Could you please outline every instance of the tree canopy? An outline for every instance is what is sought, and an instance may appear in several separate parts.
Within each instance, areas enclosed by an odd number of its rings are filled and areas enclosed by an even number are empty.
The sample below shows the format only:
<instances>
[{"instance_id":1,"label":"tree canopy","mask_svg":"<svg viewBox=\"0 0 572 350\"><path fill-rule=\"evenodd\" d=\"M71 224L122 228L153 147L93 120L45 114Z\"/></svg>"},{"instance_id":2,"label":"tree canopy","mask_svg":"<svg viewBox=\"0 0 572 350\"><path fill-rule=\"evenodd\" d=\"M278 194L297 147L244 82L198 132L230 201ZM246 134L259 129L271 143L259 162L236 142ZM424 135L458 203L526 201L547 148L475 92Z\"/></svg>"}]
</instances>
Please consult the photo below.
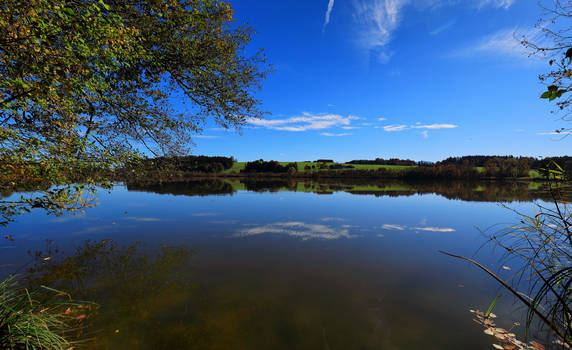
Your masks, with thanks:
<instances>
[{"instance_id":1,"label":"tree canopy","mask_svg":"<svg viewBox=\"0 0 572 350\"><path fill-rule=\"evenodd\" d=\"M572 91L572 28L569 21L572 16L572 3L569 1L551 0L549 6L544 6L542 2L539 3L544 11L544 15L540 19L536 27L541 35L535 39L527 38L523 38L522 43L528 48L532 50L532 54L543 56L548 58L548 62L550 66L550 71L539 76L541 82L548 86L541 96L541 98L556 102L558 110L562 112L562 119L571 121ZM567 128L561 128L558 132L563 132Z\"/></svg>"},{"instance_id":2,"label":"tree canopy","mask_svg":"<svg viewBox=\"0 0 572 350\"><path fill-rule=\"evenodd\" d=\"M201 130L207 120L212 119L225 128L240 128L248 118L257 118L264 114L255 95L269 69L262 51L249 53L246 47L254 33L253 28L236 24L229 3L215 0L0 0L0 189L7 191L26 181L41 180L49 184L64 185L75 182L80 175L83 182L96 183L100 180L92 176L101 170L110 171L141 154L166 155L184 154L192 144L192 135ZM57 190L47 202L27 202L25 206L64 208L57 202L70 196L69 191ZM3 217L19 209L17 203L12 203L16 208L0 206Z\"/></svg>"}]
</instances>

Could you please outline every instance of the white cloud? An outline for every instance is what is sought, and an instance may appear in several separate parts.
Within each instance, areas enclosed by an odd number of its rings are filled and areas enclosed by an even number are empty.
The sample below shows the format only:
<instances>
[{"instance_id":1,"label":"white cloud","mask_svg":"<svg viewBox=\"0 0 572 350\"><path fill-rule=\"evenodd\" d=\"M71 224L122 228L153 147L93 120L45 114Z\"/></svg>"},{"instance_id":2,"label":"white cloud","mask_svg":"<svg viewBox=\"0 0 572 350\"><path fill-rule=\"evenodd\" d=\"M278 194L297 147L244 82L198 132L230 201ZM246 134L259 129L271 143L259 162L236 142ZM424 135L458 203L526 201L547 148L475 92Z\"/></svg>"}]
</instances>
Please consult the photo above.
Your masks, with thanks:
<instances>
[{"instance_id":1,"label":"white cloud","mask_svg":"<svg viewBox=\"0 0 572 350\"><path fill-rule=\"evenodd\" d=\"M387 119L385 118L379 118L376 120L380 121L384 121Z\"/></svg>"},{"instance_id":2,"label":"white cloud","mask_svg":"<svg viewBox=\"0 0 572 350\"><path fill-rule=\"evenodd\" d=\"M354 36L358 47L369 55L373 54L380 63L388 63L393 53L387 50L387 46L391 41L395 32L398 28L404 16L404 10L409 6L414 6L420 11L430 8L445 6L464 5L475 6L480 9L489 6L497 8L507 9L517 0L466 0L462 1L454 0L353 0L354 6L354 12L353 16L356 27L356 32ZM433 35L438 34L453 25L455 21L450 21L430 33Z\"/></svg>"},{"instance_id":3,"label":"white cloud","mask_svg":"<svg viewBox=\"0 0 572 350\"><path fill-rule=\"evenodd\" d=\"M219 136L202 135L198 135L194 136L195 138L204 139L216 139L221 137Z\"/></svg>"},{"instance_id":4,"label":"white cloud","mask_svg":"<svg viewBox=\"0 0 572 350\"><path fill-rule=\"evenodd\" d=\"M357 126L345 126L343 127L342 128L342 129L347 130L361 129L361 127Z\"/></svg>"},{"instance_id":5,"label":"white cloud","mask_svg":"<svg viewBox=\"0 0 572 350\"><path fill-rule=\"evenodd\" d=\"M391 53L386 52L384 48L390 41L392 37L392 33L396 30L402 17L401 12L403 7L410 2L408 0L355 0L354 3L355 8L354 19L356 23L358 32L356 38L358 45L369 54L372 51L376 51L379 60L383 63L387 63L391 57Z\"/></svg>"},{"instance_id":6,"label":"white cloud","mask_svg":"<svg viewBox=\"0 0 572 350\"><path fill-rule=\"evenodd\" d=\"M337 134L329 133L325 132L327 133L323 133L319 134L322 136L333 137L339 137L353 135L350 133L341 133Z\"/></svg>"},{"instance_id":7,"label":"white cloud","mask_svg":"<svg viewBox=\"0 0 572 350\"><path fill-rule=\"evenodd\" d=\"M389 125L381 127L387 132L397 132L412 129L425 129L421 133L426 139L428 136L428 130L449 129L453 129L458 127L458 125L450 124L427 124L425 125L418 123L415 125L409 125L411 126L403 125ZM373 128L381 128L377 126Z\"/></svg>"},{"instance_id":8,"label":"white cloud","mask_svg":"<svg viewBox=\"0 0 572 350\"><path fill-rule=\"evenodd\" d=\"M323 30L324 32L326 28L330 21L331 14L334 6L334 0L329 0L329 1L326 12L323 26Z\"/></svg>"},{"instance_id":9,"label":"white cloud","mask_svg":"<svg viewBox=\"0 0 572 350\"><path fill-rule=\"evenodd\" d=\"M498 8L502 8L507 9L511 6L517 1L515 0L480 0L478 5L480 8L491 5L492 6Z\"/></svg>"},{"instance_id":10,"label":"white cloud","mask_svg":"<svg viewBox=\"0 0 572 350\"><path fill-rule=\"evenodd\" d=\"M406 229L406 226L396 225L388 224L384 224L382 227L383 229L388 230L397 230L402 231Z\"/></svg>"},{"instance_id":11,"label":"white cloud","mask_svg":"<svg viewBox=\"0 0 572 350\"><path fill-rule=\"evenodd\" d=\"M308 224L301 222L281 222L277 223L245 229L234 235L236 237L243 237L254 236L264 234L282 234L297 238L304 240L314 239L331 240L344 238L349 239L358 237L358 236L350 234L348 229L338 229L319 224Z\"/></svg>"},{"instance_id":12,"label":"white cloud","mask_svg":"<svg viewBox=\"0 0 572 350\"><path fill-rule=\"evenodd\" d=\"M407 125L386 125L388 126L384 126L383 129L388 132L393 132L406 130L408 128Z\"/></svg>"},{"instance_id":13,"label":"white cloud","mask_svg":"<svg viewBox=\"0 0 572 350\"><path fill-rule=\"evenodd\" d=\"M319 115L313 115L304 111L303 116L287 118L288 119L275 119L271 120L267 119L249 119L248 122L251 125L260 126L269 129L286 131L299 132L310 130L318 130L327 129L336 126L349 126L352 120L356 120L360 118L353 116L345 117L333 114Z\"/></svg>"},{"instance_id":14,"label":"white cloud","mask_svg":"<svg viewBox=\"0 0 572 350\"><path fill-rule=\"evenodd\" d=\"M542 33L537 29L532 29L522 30L518 28L509 28L500 30L482 38L471 45L460 49L452 53L452 56L466 57L483 56L501 56L513 58L529 58L530 52L521 42L523 38L538 43L543 41Z\"/></svg>"},{"instance_id":15,"label":"white cloud","mask_svg":"<svg viewBox=\"0 0 572 350\"><path fill-rule=\"evenodd\" d=\"M417 125L411 126L411 128L418 129L429 129L433 130L440 129L451 129L459 127L457 126L459 125L449 124L431 124L429 125Z\"/></svg>"}]
</instances>

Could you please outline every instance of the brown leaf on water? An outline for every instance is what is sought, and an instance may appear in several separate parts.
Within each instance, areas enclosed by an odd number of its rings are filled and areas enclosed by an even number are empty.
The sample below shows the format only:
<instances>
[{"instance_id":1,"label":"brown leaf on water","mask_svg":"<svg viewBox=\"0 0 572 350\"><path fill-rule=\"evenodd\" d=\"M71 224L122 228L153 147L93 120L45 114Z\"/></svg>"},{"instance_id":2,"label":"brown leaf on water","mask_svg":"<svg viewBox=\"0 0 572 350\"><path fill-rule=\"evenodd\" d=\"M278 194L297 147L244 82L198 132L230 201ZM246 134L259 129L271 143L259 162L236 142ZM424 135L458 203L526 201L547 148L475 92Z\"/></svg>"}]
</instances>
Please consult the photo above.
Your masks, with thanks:
<instances>
[{"instance_id":1,"label":"brown leaf on water","mask_svg":"<svg viewBox=\"0 0 572 350\"><path fill-rule=\"evenodd\" d=\"M504 345L504 349L507 350L515 350L516 348L516 346L511 344L507 344L509 345Z\"/></svg>"},{"instance_id":2,"label":"brown leaf on water","mask_svg":"<svg viewBox=\"0 0 572 350\"><path fill-rule=\"evenodd\" d=\"M541 350L545 350L545 347L537 342L535 341L531 341L530 344L532 346L536 349Z\"/></svg>"}]
</instances>

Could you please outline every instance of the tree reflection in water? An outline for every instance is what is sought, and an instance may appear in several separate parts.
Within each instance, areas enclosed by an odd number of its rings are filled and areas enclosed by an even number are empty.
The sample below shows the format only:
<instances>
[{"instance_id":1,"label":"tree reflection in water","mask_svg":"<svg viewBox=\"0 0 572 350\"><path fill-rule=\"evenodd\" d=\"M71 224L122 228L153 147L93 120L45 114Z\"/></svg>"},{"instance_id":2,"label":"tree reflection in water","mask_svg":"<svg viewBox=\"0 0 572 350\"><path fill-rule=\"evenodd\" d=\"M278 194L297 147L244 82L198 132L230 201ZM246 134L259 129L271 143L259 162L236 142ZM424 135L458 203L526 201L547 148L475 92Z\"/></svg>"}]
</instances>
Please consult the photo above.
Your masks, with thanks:
<instances>
[{"instance_id":1,"label":"tree reflection in water","mask_svg":"<svg viewBox=\"0 0 572 350\"><path fill-rule=\"evenodd\" d=\"M192 283L191 264L194 253L187 247L163 247L154 252L139 243L123 247L110 240L98 241L87 241L71 255L65 255L53 247L48 247L47 251L34 253L35 259L34 266L29 269L26 276L31 286L47 285L68 292L77 300L89 300L99 304L100 308L86 320L86 334L91 340L87 342L86 347L96 349L118 349L141 348L157 349L168 348L185 348L184 344L188 344L194 336L194 330L190 325L196 316L194 312L198 301L196 285Z\"/></svg>"}]
</instances>

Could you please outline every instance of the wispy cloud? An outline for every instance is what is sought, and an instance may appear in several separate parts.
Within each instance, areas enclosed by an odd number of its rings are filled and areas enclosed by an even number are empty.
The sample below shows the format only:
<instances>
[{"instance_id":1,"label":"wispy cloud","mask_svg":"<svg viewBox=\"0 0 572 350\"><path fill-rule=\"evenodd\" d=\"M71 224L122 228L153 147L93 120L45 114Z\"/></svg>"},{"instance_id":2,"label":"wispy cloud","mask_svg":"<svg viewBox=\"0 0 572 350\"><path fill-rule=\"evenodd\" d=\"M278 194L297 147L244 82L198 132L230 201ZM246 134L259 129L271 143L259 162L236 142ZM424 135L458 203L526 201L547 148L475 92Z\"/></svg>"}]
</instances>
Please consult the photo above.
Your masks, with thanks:
<instances>
[{"instance_id":1,"label":"wispy cloud","mask_svg":"<svg viewBox=\"0 0 572 350\"><path fill-rule=\"evenodd\" d=\"M357 27L357 34L356 39L359 46L369 54L374 53L378 56L378 58L382 63L386 63L391 58L391 53L385 50L385 46L390 42L393 33L397 28L401 19L402 9L410 0L354 0L355 11L354 17Z\"/></svg>"},{"instance_id":2,"label":"wispy cloud","mask_svg":"<svg viewBox=\"0 0 572 350\"><path fill-rule=\"evenodd\" d=\"M376 120L380 121L384 121L387 119L385 118L379 118Z\"/></svg>"},{"instance_id":3,"label":"wispy cloud","mask_svg":"<svg viewBox=\"0 0 572 350\"><path fill-rule=\"evenodd\" d=\"M395 230L402 231L406 229L406 226L390 224L384 224L382 227L383 229L388 230Z\"/></svg>"},{"instance_id":4,"label":"wispy cloud","mask_svg":"<svg viewBox=\"0 0 572 350\"><path fill-rule=\"evenodd\" d=\"M449 124L431 124L429 125L415 125L411 126L411 128L416 129L429 129L433 130L440 129L451 129L459 127L457 126L459 125Z\"/></svg>"},{"instance_id":5,"label":"wispy cloud","mask_svg":"<svg viewBox=\"0 0 572 350\"><path fill-rule=\"evenodd\" d=\"M517 1L515 0L479 0L479 4L478 5L479 7L492 6L498 8L502 8L507 9L511 6Z\"/></svg>"},{"instance_id":6,"label":"wispy cloud","mask_svg":"<svg viewBox=\"0 0 572 350\"><path fill-rule=\"evenodd\" d=\"M524 30L517 28L510 28L500 30L484 37L470 45L454 51L451 55L461 57L488 56L492 56L496 57L501 56L512 58L529 58L530 53L526 47L522 45L521 40L525 38L534 42L540 42L543 40L542 33L537 29L528 29Z\"/></svg>"},{"instance_id":7,"label":"wispy cloud","mask_svg":"<svg viewBox=\"0 0 572 350\"><path fill-rule=\"evenodd\" d=\"M428 136L428 131L430 130L449 129L453 129L458 127L458 125L452 124L425 124L427 125L419 124L414 125L388 125L381 127L387 132L398 132L413 129L424 129L421 133L426 139ZM374 128L380 128L379 126Z\"/></svg>"},{"instance_id":8,"label":"wispy cloud","mask_svg":"<svg viewBox=\"0 0 572 350\"><path fill-rule=\"evenodd\" d=\"M324 32L326 28L330 21L331 15L334 5L335 0L329 0L329 1L326 12L323 26L323 30Z\"/></svg>"},{"instance_id":9,"label":"wispy cloud","mask_svg":"<svg viewBox=\"0 0 572 350\"><path fill-rule=\"evenodd\" d=\"M299 132L310 130L321 130L330 128L336 126L349 126L352 120L356 120L360 118L355 116L344 117L340 115L331 114L321 115L315 115L305 112L302 116L283 119L249 119L248 122L251 125L260 126L269 129L286 131Z\"/></svg>"},{"instance_id":10,"label":"wispy cloud","mask_svg":"<svg viewBox=\"0 0 572 350\"><path fill-rule=\"evenodd\" d=\"M292 237L299 238L303 240L317 239L328 240L332 240L344 238L349 239L358 237L359 236L350 234L349 229L339 229L319 224L309 224L302 222L280 222L278 223L271 224L245 229L240 231L233 236L238 237L246 237L267 234L283 234Z\"/></svg>"},{"instance_id":11,"label":"wispy cloud","mask_svg":"<svg viewBox=\"0 0 572 350\"><path fill-rule=\"evenodd\" d=\"M451 0L354 0L354 12L353 16L356 27L355 37L358 47L371 56L376 57L380 63L388 63L394 53L387 49L387 45L390 43L404 16L405 9L409 6L414 6L419 10L444 6L460 6L464 5L475 6L478 8L490 7L508 9L516 0L470 0L463 1ZM454 25L454 19L431 31L431 35L439 34Z\"/></svg>"},{"instance_id":12,"label":"wispy cloud","mask_svg":"<svg viewBox=\"0 0 572 350\"><path fill-rule=\"evenodd\" d=\"M219 136L203 135L198 135L194 136L195 138L204 139L216 139L221 137Z\"/></svg>"},{"instance_id":13,"label":"wispy cloud","mask_svg":"<svg viewBox=\"0 0 572 350\"><path fill-rule=\"evenodd\" d=\"M383 129L388 132L395 132L400 131L407 130L407 125L386 125L388 126L383 126Z\"/></svg>"},{"instance_id":14,"label":"wispy cloud","mask_svg":"<svg viewBox=\"0 0 572 350\"><path fill-rule=\"evenodd\" d=\"M361 129L361 127L357 126L345 126L343 127L342 128L342 129L347 130Z\"/></svg>"},{"instance_id":15,"label":"wispy cloud","mask_svg":"<svg viewBox=\"0 0 572 350\"><path fill-rule=\"evenodd\" d=\"M325 132L327 133L323 133L319 134L322 136L331 137L339 137L353 135L350 133L338 133L340 134L329 133Z\"/></svg>"},{"instance_id":16,"label":"wispy cloud","mask_svg":"<svg viewBox=\"0 0 572 350\"><path fill-rule=\"evenodd\" d=\"M445 31L455 25L457 21L457 19L453 19L445 23L440 26L429 32L430 35L434 36L439 34Z\"/></svg>"}]
</instances>

